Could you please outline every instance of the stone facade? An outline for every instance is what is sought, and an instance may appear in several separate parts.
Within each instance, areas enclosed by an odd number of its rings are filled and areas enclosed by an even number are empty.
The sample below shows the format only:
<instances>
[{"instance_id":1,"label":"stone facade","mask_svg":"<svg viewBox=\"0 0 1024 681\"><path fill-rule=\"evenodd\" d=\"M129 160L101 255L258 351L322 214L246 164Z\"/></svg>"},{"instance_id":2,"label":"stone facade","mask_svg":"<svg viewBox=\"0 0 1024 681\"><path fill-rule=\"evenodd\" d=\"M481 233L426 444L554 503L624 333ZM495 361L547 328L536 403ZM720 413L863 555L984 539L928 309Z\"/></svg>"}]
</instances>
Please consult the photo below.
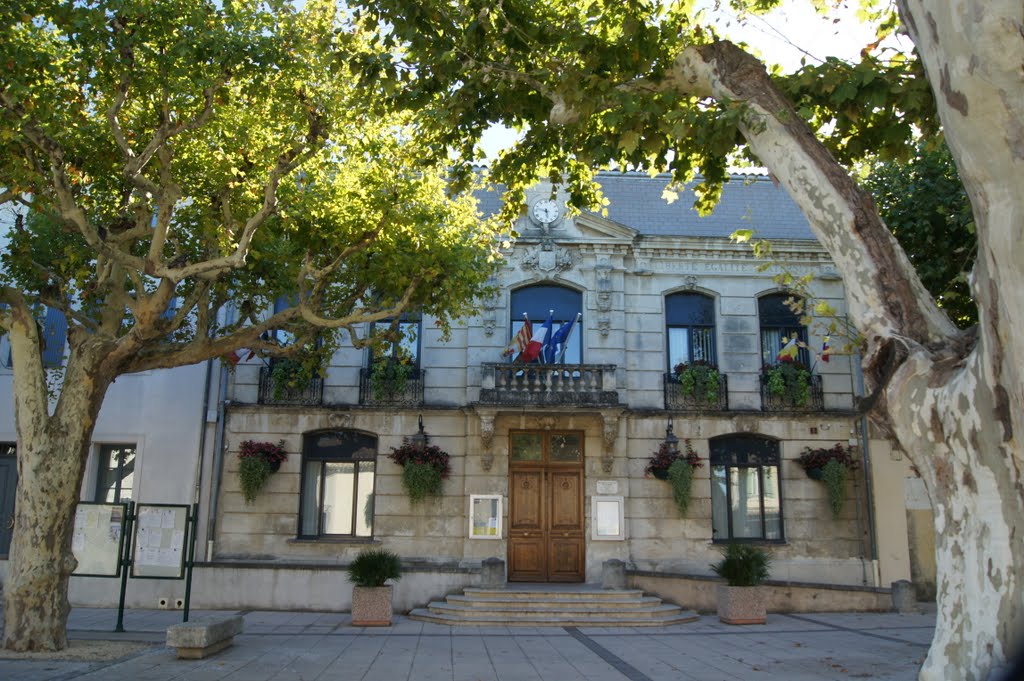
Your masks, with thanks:
<instances>
[{"instance_id":1,"label":"stone facade","mask_svg":"<svg viewBox=\"0 0 1024 681\"><path fill-rule=\"evenodd\" d=\"M583 433L584 581L600 584L604 560L617 559L645 573L707 575L722 543L712 533L710 442L719 436L756 435L778 443L784 540L770 542L773 580L875 587L909 575L904 552L880 566L869 510L868 470L858 469L847 483L845 508L836 521L829 514L823 484L810 480L794 460L805 447L851 446L856 454L884 443L864 439L860 416L854 409L856 379L851 359L837 354L813 367L821 379L821 408L769 412L762 409L761 346L758 297L780 290L772 277L780 271L812 275L811 294L843 313L843 287L823 249L804 231L793 229L773 244L778 263L764 271L747 246L734 244L723 234L670 233L664 225L650 234L641 211L630 226L597 215L563 216L554 224L539 224L526 215L515 228L520 236L506 253L495 296L444 343L428 318L423 320L418 362L424 371L421 404L408 407L360 403L359 376L368 363L367 353L342 346L324 377L322 399L314 406L260 404L258 363L238 366L229 392L223 475L210 560L279 563L345 564L369 543L382 545L426 571L464 570L469 584L484 558L509 556L510 434L521 431ZM330 429L355 430L377 437L372 537L298 539L303 434ZM558 286L580 294L582 364L573 365L576 392L559 393L558 377L541 371L539 389L500 357L513 329L512 292L533 285ZM666 408L667 365L665 296L691 290L714 300L718 369L727 376L727 408L708 411ZM421 416L430 440L450 454L452 470L441 497L412 505L401 485L401 468L386 458L391 449L416 433ZM676 513L668 484L643 474L649 460L664 439L669 422L680 440L688 439L705 464L695 472L693 502L685 519ZM284 440L291 456L256 502L246 505L238 489L236 452L242 439ZM499 540L469 538L469 496L498 495L503 499L503 534ZM608 492L622 498L625 530L619 541L595 540L590 500ZM811 323L807 345L812 350L822 347L822 324ZM540 187L530 201L545 197L549 190ZM617 185L629 201L628 183ZM764 179L753 182L764 193Z\"/></svg>"}]
</instances>

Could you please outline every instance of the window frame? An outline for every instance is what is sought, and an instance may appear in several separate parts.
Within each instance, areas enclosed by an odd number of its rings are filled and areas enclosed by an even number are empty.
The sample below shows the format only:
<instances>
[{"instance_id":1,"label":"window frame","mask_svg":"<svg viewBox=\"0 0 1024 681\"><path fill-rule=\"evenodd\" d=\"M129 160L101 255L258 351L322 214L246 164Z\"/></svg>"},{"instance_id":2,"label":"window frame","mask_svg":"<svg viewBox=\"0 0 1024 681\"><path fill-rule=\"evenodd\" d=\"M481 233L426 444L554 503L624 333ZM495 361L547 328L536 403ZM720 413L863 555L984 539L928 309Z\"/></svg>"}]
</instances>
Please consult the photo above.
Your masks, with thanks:
<instances>
[{"instance_id":1,"label":"window frame","mask_svg":"<svg viewBox=\"0 0 1024 681\"><path fill-rule=\"evenodd\" d=\"M403 348L411 351L412 357L411 365L414 370L418 371L421 366L422 344L423 325L421 316L415 315L403 316L398 319L398 327L415 327L415 337L411 346L405 342L390 343L390 351L385 353L376 353L372 347L370 348L368 366L372 367L376 360L383 357L390 359L398 359L399 348ZM377 328L381 327L385 328L390 327L394 322L393 318L370 323L369 337L372 338ZM403 330L403 341L408 340Z\"/></svg>"},{"instance_id":2,"label":"window frame","mask_svg":"<svg viewBox=\"0 0 1024 681\"><path fill-rule=\"evenodd\" d=\"M778 441L768 437L755 435L733 434L712 438L709 442L709 474L711 490L711 508L712 542L716 544L740 543L786 544L783 483L780 448ZM736 537L733 525L731 468L755 469L757 473L760 528L760 534L756 537ZM768 523L765 499L765 468L775 468L778 494L778 538L768 537ZM725 500L727 537L718 536L715 529L716 468L725 468Z\"/></svg>"},{"instance_id":3,"label":"window frame","mask_svg":"<svg viewBox=\"0 0 1024 681\"><path fill-rule=\"evenodd\" d=\"M129 449L133 452L131 473L132 477L132 484L128 491L130 495L134 492L136 487L134 479L138 457L138 448L137 443L98 443L97 453L96 476L93 499L95 503L116 504L125 503L135 497L129 496L126 500L123 496L123 488L122 484L124 463L123 458L119 460L116 469L110 469L109 462L114 451ZM106 477L103 472L115 470L114 498L110 501L106 497L106 492L110 490L104 484Z\"/></svg>"},{"instance_id":4,"label":"window frame","mask_svg":"<svg viewBox=\"0 0 1024 681\"><path fill-rule=\"evenodd\" d=\"M552 335L560 329L562 325L570 323L582 324L583 317L576 318L583 313L583 293L575 288L548 282L542 282L522 286L510 291L509 298L509 333L506 343L511 343L524 324L523 313L527 314L534 330L545 324L550 310L552 317ZM583 364L585 351L582 329L574 328L569 339L565 364ZM569 361L578 355L578 361Z\"/></svg>"},{"instance_id":5,"label":"window frame","mask_svg":"<svg viewBox=\"0 0 1024 681\"><path fill-rule=\"evenodd\" d=\"M757 300L758 310L759 336L762 364L770 366L778 363L778 355L783 345L773 349L766 347L765 340L765 332L777 332L780 339L784 337L789 338L791 334L796 333L798 342L797 360L810 370L810 354L807 347L809 338L807 326L800 322L800 317L786 306L784 300L791 298L801 298L797 295L783 292L773 292L760 296ZM768 306L779 307L774 311Z\"/></svg>"},{"instance_id":6,"label":"window frame","mask_svg":"<svg viewBox=\"0 0 1024 681\"><path fill-rule=\"evenodd\" d=\"M678 291L664 295L665 321L665 342L667 370L671 374L679 362L691 363L702 360L717 368L717 317L714 297L700 292L692 291ZM671 342L671 329L685 329L687 333L687 358L678 361L674 360ZM709 357L694 357L694 329L699 329L708 334L710 340ZM673 302L687 299L699 300L703 310L682 310L683 304ZM703 321L684 320L680 317L686 314L694 315L695 311L702 316Z\"/></svg>"},{"instance_id":7,"label":"window frame","mask_svg":"<svg viewBox=\"0 0 1024 681\"><path fill-rule=\"evenodd\" d=\"M373 541L376 515L375 509L370 519L369 533L365 535L357 534L356 516L360 512L359 503L360 496L359 485L361 463L372 463L373 481L369 494L370 504L375 505L378 476L377 460L379 453L379 441L375 434L353 429L325 429L304 433L301 457L300 480L296 534L296 539L310 541ZM323 503L326 478L325 469L326 463L354 463L351 524L349 533L323 533ZM304 532L305 523L303 513L306 508L308 463L319 462L319 481L316 505L316 532L312 534ZM312 444L316 439L332 435L342 434L356 441L348 446L343 445L326 451L314 451ZM370 446L371 441L373 455L364 454L355 456Z\"/></svg>"}]
</instances>

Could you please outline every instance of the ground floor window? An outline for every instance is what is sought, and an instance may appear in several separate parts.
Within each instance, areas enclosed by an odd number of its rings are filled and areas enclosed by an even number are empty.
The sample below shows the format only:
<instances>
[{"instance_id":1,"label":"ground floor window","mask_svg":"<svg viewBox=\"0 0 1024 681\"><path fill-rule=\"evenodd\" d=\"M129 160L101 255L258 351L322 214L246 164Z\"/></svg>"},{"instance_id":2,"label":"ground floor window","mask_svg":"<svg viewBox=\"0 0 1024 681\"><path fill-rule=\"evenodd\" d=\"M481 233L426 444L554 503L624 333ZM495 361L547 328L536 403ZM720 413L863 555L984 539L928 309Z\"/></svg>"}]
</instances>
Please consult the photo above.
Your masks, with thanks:
<instances>
[{"instance_id":1,"label":"ground floor window","mask_svg":"<svg viewBox=\"0 0 1024 681\"><path fill-rule=\"evenodd\" d=\"M776 441L756 436L734 435L714 438L710 441L711 484L713 540L720 542L739 540L756 540L779 541L784 539L782 519L782 502L779 467L779 449Z\"/></svg>"},{"instance_id":2,"label":"ground floor window","mask_svg":"<svg viewBox=\"0 0 1024 681\"><path fill-rule=\"evenodd\" d=\"M132 499L132 495L136 449L135 444L104 444L99 446L97 485L95 499L96 503L121 503Z\"/></svg>"},{"instance_id":3,"label":"ground floor window","mask_svg":"<svg viewBox=\"0 0 1024 681\"><path fill-rule=\"evenodd\" d=\"M373 536L374 494L377 441L375 436L357 431L343 430L311 432L304 436L299 528L299 537L310 538L330 536L369 537Z\"/></svg>"}]
</instances>

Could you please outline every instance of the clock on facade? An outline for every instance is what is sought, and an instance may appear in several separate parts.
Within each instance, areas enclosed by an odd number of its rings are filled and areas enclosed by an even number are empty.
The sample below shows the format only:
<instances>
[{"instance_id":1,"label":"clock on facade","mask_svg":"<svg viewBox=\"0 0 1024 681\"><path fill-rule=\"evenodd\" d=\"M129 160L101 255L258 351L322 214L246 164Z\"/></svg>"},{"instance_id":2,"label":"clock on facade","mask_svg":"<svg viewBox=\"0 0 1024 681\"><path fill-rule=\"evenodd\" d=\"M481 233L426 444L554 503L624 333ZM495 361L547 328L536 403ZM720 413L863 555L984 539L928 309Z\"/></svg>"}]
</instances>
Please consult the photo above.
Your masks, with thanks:
<instances>
[{"instance_id":1,"label":"clock on facade","mask_svg":"<svg viewBox=\"0 0 1024 681\"><path fill-rule=\"evenodd\" d=\"M557 202L552 199L543 199L534 203L531 210L532 217L539 223L545 225L550 225L559 219L561 211Z\"/></svg>"}]
</instances>

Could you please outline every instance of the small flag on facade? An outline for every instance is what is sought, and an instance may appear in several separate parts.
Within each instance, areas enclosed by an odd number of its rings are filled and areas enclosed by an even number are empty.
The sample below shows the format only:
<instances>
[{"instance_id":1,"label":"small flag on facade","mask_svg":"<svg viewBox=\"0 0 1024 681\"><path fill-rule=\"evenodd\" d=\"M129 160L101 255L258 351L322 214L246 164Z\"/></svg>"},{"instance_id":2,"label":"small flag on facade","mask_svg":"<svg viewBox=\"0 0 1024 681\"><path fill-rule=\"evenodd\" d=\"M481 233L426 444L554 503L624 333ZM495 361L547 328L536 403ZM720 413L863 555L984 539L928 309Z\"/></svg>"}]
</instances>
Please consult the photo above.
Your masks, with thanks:
<instances>
[{"instance_id":1,"label":"small flag on facade","mask_svg":"<svg viewBox=\"0 0 1024 681\"><path fill-rule=\"evenodd\" d=\"M830 348L829 343L830 337L826 335L823 339L822 351L821 356L821 360L826 363L830 362L829 361L829 354Z\"/></svg>"},{"instance_id":2,"label":"small flag on facade","mask_svg":"<svg viewBox=\"0 0 1024 681\"><path fill-rule=\"evenodd\" d=\"M524 313L524 324L513 338L508 347L503 351L502 356L507 357L521 353L526 349L532 336L532 326L526 313Z\"/></svg>"},{"instance_id":3,"label":"small flag on facade","mask_svg":"<svg viewBox=\"0 0 1024 681\"><path fill-rule=\"evenodd\" d=\"M540 355L545 345L553 324L553 312L552 310L544 324L536 329L532 335L531 339L525 350L520 355L519 360L525 363L531 362L537 359Z\"/></svg>"},{"instance_id":4,"label":"small flag on facade","mask_svg":"<svg viewBox=\"0 0 1024 681\"><path fill-rule=\"evenodd\" d=\"M798 351L796 334L794 334L783 346L777 355L777 361L788 362L795 361Z\"/></svg>"}]
</instances>

